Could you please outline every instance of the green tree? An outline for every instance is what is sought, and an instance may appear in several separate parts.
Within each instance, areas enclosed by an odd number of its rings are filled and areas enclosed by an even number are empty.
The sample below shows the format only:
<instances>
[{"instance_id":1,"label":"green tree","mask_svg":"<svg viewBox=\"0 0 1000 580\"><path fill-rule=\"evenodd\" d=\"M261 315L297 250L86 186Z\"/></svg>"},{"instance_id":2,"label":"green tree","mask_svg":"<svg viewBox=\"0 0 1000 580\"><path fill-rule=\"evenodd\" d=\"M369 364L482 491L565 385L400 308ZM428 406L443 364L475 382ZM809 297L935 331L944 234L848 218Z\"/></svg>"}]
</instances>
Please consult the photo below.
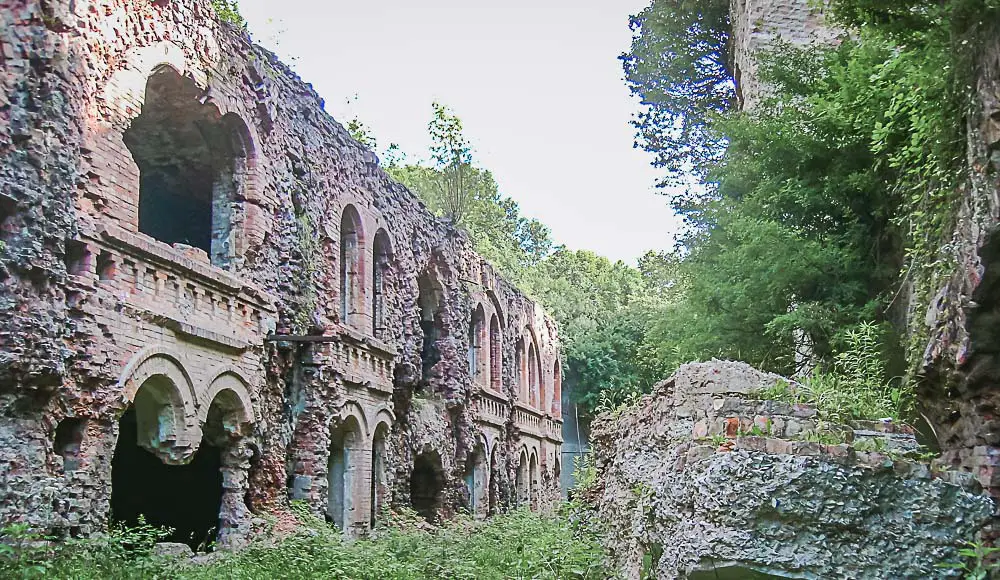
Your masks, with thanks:
<instances>
[{"instance_id":1,"label":"green tree","mask_svg":"<svg viewBox=\"0 0 1000 580\"><path fill-rule=\"evenodd\" d=\"M629 19L633 37L631 50L621 56L627 83L633 95L639 98L642 108L634 122L637 132L637 145L654 155L654 166L665 169L665 177L660 185L690 185L692 175L704 176L710 166L719 160L725 148L726 138L712 127L711 121L715 115L728 111L734 106L737 97L729 64L730 0L653 0L648 8Z\"/></svg>"}]
</instances>

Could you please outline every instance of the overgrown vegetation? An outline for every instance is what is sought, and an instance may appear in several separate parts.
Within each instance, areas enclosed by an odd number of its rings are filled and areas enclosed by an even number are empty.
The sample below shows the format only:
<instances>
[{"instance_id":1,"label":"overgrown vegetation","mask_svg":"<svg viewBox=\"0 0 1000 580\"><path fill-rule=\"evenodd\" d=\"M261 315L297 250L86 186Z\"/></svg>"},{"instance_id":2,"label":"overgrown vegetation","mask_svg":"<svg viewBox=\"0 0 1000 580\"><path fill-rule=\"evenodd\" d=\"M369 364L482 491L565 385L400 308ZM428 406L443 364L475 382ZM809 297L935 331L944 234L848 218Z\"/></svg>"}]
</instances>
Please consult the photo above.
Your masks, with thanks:
<instances>
[{"instance_id":1,"label":"overgrown vegetation","mask_svg":"<svg viewBox=\"0 0 1000 580\"><path fill-rule=\"evenodd\" d=\"M321 521L310 520L295 534L276 543L259 543L237 553L219 554L206 563L197 564L154 557L151 548L160 535L155 529L144 527L129 531L115 530L108 536L85 540L70 540L56 544L41 544L23 528L4 528L0 536L11 544L0 544L0 578L43 578L90 579L158 578L255 580L262 578L332 578L380 580L453 578L458 579L553 578L603 579L611 576L603 564L603 551L593 537L563 517L550 517L517 510L482 523L463 518L430 532L411 525L414 518L403 517L396 526L381 530L372 539L344 542L340 533Z\"/></svg>"},{"instance_id":2,"label":"overgrown vegetation","mask_svg":"<svg viewBox=\"0 0 1000 580\"><path fill-rule=\"evenodd\" d=\"M647 108L637 121L637 144L650 151L665 170L664 186L696 176L701 186L685 188L670 201L686 220L687 230L676 253L685 296L653 319L648 342L691 358L717 356L744 360L768 370L790 375L816 365L817 372L804 380L805 396L836 416L901 416L910 409L909 389L885 375L902 374L905 348L914 360L924 347L921 335L906 346L900 338L912 330L895 325L912 283L918 307L910 311L921 317L929 292L951 268L945 242L954 224L955 200L964 177L965 119L971 93L972 59L980 33L1000 14L996 0L912 0L888 3L868 0L834 0L828 12L832 22L852 29L837 46L804 48L778 45L758 58L761 77L769 89L750 112L737 110L729 52L731 41L727 2L719 0L656 0L632 21L634 40L631 51L622 57L629 86ZM864 349L865 369L849 359Z\"/></svg>"},{"instance_id":3,"label":"overgrown vegetation","mask_svg":"<svg viewBox=\"0 0 1000 580\"><path fill-rule=\"evenodd\" d=\"M237 0L211 0L211 5L220 20L243 30L247 30L247 23L239 11Z\"/></svg>"},{"instance_id":4,"label":"overgrown vegetation","mask_svg":"<svg viewBox=\"0 0 1000 580\"><path fill-rule=\"evenodd\" d=\"M910 414L911 399L902 380L898 377L887 377L878 326L867 322L845 331L846 348L835 356L831 366L827 371L816 370L796 383L779 382L757 394L761 398L792 403L804 403L815 405L823 417L830 421L842 423L852 419L875 419L888 418L899 420L907 418Z\"/></svg>"}]
</instances>

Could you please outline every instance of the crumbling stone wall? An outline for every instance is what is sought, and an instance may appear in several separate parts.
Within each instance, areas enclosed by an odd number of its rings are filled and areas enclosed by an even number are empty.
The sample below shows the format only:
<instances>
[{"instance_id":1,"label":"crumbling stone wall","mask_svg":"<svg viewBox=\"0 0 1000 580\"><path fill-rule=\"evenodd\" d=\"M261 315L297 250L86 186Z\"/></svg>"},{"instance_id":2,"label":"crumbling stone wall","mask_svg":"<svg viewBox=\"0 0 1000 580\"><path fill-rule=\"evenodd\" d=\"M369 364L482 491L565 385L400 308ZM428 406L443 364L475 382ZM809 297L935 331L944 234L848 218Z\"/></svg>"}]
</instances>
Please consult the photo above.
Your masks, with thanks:
<instances>
[{"instance_id":1,"label":"crumbling stone wall","mask_svg":"<svg viewBox=\"0 0 1000 580\"><path fill-rule=\"evenodd\" d=\"M743 577L860 578L930 578L950 575L936 564L956 560L958 551L992 515L993 505L967 473L938 471L912 457L918 445L906 426L868 422L850 427L821 424L813 407L758 400L758 393L786 379L754 370L744 363L713 361L685 365L636 405L616 416L602 416L592 425L596 480L584 493L607 534L613 559L626 578L655 577ZM820 432L827 438L838 432L845 443L818 444Z\"/></svg>"},{"instance_id":2,"label":"crumbling stone wall","mask_svg":"<svg viewBox=\"0 0 1000 580\"><path fill-rule=\"evenodd\" d=\"M407 505L416 455L433 455L440 464L436 517L474 505L481 516L514 504L519 451L535 456L538 469L532 503L542 510L558 498L559 405L552 405L559 340L554 322L475 254L465 235L433 217L416 197L381 171L377 158L325 112L320 97L269 52L251 44L245 33L217 20L207 1L90 0L37 2L2 0L0 6L0 303L0 462L0 525L21 520L55 534L89 534L107 524L113 496L113 468L122 423L134 407L140 447L170 465L190 465L206 445L222 450L221 542L238 542L246 535L252 510L278 509L291 497L359 534L372 524L374 497ZM150 194L171 211L196 208L192 221L211 211L209 240L167 240L141 222L160 218L157 229L172 226L141 200ZM469 374L469 324L479 307L500 323L498 361L491 360L489 339L473 349L485 371ZM541 401L523 400L514 351L522 340L530 340L538 353ZM343 514L330 515L331 485L347 495ZM332 475L331 448L344 455L348 467ZM373 477L373 465L385 462L385 473ZM346 432L351 449L335 447ZM487 495L473 502L476 488Z\"/></svg>"},{"instance_id":3,"label":"crumbling stone wall","mask_svg":"<svg viewBox=\"0 0 1000 580\"><path fill-rule=\"evenodd\" d=\"M835 42L844 31L831 25L825 17L826 3L813 0L730 0L730 19L732 30L730 38L730 58L740 107L745 110L753 109L766 89L760 78L758 57L778 41L798 46L825 45Z\"/></svg>"}]
</instances>

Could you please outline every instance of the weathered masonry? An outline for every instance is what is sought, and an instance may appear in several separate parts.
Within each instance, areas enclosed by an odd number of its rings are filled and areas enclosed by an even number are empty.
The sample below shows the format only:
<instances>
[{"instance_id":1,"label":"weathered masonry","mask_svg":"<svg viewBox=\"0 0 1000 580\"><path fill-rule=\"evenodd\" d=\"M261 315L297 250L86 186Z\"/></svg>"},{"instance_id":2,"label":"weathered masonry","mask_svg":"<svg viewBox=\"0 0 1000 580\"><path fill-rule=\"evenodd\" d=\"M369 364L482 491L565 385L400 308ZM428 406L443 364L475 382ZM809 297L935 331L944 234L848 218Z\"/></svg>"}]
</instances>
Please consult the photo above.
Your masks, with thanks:
<instances>
[{"instance_id":1,"label":"weathered masonry","mask_svg":"<svg viewBox=\"0 0 1000 580\"><path fill-rule=\"evenodd\" d=\"M172 526L176 541L235 543L248 535L253 513L299 499L351 535L365 532L390 505L411 506L432 521L464 509L482 517L518 504L544 509L557 499L560 470L560 360L555 323L473 252L466 236L433 217L413 195L382 172L375 157L324 112L322 100L271 54L249 42L245 34L217 20L207 1L93 0L0 0L0 355L0 525L19 520L56 535L89 534L114 519Z\"/></svg>"}]
</instances>

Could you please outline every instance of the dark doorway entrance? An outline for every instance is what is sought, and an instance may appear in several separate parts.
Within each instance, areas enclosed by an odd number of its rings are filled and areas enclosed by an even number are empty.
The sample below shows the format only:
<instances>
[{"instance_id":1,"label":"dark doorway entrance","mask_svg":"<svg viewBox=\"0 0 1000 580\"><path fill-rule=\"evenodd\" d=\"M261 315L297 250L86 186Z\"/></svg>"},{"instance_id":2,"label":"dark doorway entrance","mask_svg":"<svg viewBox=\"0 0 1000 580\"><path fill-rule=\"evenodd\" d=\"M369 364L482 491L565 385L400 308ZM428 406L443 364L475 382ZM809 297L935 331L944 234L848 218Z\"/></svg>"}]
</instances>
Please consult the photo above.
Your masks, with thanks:
<instances>
[{"instance_id":1,"label":"dark doorway entrance","mask_svg":"<svg viewBox=\"0 0 1000 580\"><path fill-rule=\"evenodd\" d=\"M437 521L440 504L440 496L443 485L442 471L440 457L434 452L420 454L415 458L410 483L411 506L416 512L427 520L432 522Z\"/></svg>"},{"instance_id":2,"label":"dark doorway entrance","mask_svg":"<svg viewBox=\"0 0 1000 580\"><path fill-rule=\"evenodd\" d=\"M209 445L204 439L189 464L173 466L163 463L157 456L138 445L138 428L135 409L131 406L119 421L119 435L112 463L112 482L111 509L112 519L130 526L138 525L141 517L150 525L170 527L174 530L166 541L184 543L196 550L203 549L216 539L222 495L221 453L219 448Z\"/></svg>"}]
</instances>

